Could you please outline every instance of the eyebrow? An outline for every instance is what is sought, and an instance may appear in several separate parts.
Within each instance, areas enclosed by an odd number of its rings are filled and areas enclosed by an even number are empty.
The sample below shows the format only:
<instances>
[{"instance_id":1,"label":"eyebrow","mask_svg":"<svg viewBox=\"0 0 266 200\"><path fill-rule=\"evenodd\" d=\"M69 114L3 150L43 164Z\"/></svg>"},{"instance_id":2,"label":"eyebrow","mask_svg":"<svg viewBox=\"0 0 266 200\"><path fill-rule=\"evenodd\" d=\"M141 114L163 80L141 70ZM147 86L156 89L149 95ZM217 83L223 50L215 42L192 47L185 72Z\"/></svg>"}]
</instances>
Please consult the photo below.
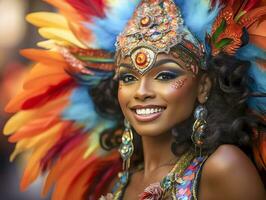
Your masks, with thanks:
<instances>
[{"instance_id":1,"label":"eyebrow","mask_svg":"<svg viewBox=\"0 0 266 200\"><path fill-rule=\"evenodd\" d=\"M167 63L173 63L177 65L181 68L182 68L179 63L171 59L163 59L158 61L154 64L153 68L154 67L157 67ZM132 69L132 65L125 63L121 63L119 67L123 67L127 68Z\"/></svg>"}]
</instances>

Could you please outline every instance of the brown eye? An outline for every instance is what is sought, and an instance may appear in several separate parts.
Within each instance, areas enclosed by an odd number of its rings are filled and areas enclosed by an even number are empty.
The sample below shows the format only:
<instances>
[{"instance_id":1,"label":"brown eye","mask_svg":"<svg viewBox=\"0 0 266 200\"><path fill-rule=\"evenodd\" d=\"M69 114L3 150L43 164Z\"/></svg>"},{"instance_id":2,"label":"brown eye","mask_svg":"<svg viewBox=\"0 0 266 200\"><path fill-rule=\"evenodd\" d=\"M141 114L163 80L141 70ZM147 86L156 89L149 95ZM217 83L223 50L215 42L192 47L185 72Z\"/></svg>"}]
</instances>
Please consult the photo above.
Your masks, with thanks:
<instances>
[{"instance_id":1,"label":"brown eye","mask_svg":"<svg viewBox=\"0 0 266 200\"><path fill-rule=\"evenodd\" d=\"M163 72L159 73L156 77L157 80L168 81L166 80L171 80L177 78L179 74L175 72Z\"/></svg>"},{"instance_id":2,"label":"brown eye","mask_svg":"<svg viewBox=\"0 0 266 200\"><path fill-rule=\"evenodd\" d=\"M137 80L137 78L131 74L127 73L125 74L121 74L119 80L125 83L129 83Z\"/></svg>"}]
</instances>

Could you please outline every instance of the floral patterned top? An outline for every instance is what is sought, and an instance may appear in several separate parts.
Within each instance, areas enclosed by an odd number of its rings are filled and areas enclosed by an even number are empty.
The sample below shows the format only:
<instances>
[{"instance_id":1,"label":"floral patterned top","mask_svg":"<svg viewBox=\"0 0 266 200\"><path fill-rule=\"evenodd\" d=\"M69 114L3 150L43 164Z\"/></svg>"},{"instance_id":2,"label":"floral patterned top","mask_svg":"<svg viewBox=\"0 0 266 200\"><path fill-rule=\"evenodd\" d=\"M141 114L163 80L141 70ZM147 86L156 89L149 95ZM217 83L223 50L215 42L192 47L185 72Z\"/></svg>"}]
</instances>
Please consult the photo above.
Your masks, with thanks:
<instances>
[{"instance_id":1,"label":"floral patterned top","mask_svg":"<svg viewBox=\"0 0 266 200\"><path fill-rule=\"evenodd\" d=\"M140 200L159 200L166 199L171 200L169 199L180 200L197 200L197 192L198 184L202 167L207 157L198 157L190 159L189 164L185 165L181 177L178 170L174 169L165 177L163 179L160 183L156 183L152 184L144 190L144 191L140 196ZM113 192L104 197L101 197L100 200L119 200L126 199L124 196L125 189L130 177L130 173L124 172L119 174L119 180L114 187Z\"/></svg>"},{"instance_id":2,"label":"floral patterned top","mask_svg":"<svg viewBox=\"0 0 266 200\"><path fill-rule=\"evenodd\" d=\"M200 176L201 169L206 158L202 157L199 157L195 158L185 171L182 179L180 183L179 181L179 184L176 184L176 199L179 200L196 200L197 198L197 192L198 184Z\"/></svg>"}]
</instances>

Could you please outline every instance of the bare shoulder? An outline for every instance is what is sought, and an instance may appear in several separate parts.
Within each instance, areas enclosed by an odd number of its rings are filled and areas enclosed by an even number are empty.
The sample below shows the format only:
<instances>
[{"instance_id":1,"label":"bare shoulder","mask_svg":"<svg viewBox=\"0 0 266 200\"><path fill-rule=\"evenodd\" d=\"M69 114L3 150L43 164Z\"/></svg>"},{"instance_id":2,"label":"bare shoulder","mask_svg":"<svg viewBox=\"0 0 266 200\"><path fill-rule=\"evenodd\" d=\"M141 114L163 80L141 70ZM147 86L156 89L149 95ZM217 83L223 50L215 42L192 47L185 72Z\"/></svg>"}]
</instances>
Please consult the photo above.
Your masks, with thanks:
<instances>
[{"instance_id":1,"label":"bare shoulder","mask_svg":"<svg viewBox=\"0 0 266 200\"><path fill-rule=\"evenodd\" d=\"M213 175L215 176L217 172L222 173L228 173L235 169L250 170L251 170L255 169L254 165L241 149L233 145L221 145L208 159L206 162L205 167L211 174L209 175Z\"/></svg>"},{"instance_id":2,"label":"bare shoulder","mask_svg":"<svg viewBox=\"0 0 266 200\"><path fill-rule=\"evenodd\" d=\"M199 193L201 199L207 200L210 199L225 199L229 200L242 199L242 200L249 199L263 200L266 199L264 187L259 176L257 171L255 167L248 157L237 147L232 145L221 145L207 160L203 167Z\"/></svg>"}]
</instances>

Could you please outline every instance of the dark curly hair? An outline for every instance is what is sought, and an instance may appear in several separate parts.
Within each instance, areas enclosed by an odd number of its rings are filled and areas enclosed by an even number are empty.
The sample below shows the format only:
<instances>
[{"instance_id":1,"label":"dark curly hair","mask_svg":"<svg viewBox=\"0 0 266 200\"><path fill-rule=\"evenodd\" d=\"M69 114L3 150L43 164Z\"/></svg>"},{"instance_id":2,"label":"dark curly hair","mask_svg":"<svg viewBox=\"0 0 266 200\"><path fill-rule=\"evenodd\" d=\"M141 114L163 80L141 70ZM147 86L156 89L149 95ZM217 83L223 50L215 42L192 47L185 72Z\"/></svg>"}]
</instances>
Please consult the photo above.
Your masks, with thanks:
<instances>
[{"instance_id":1,"label":"dark curly hair","mask_svg":"<svg viewBox=\"0 0 266 200\"><path fill-rule=\"evenodd\" d=\"M221 54L214 57L209 58L207 62L208 71L204 73L208 74L212 81L212 87L209 98L206 104L209 114L207 120L208 126L204 138L204 143L202 147L202 153L206 154L210 154L218 147L223 144L233 144L239 147L251 157L252 131L253 128L260 129L265 129L265 124L254 115L246 113L247 100L250 96L259 95L250 93L248 85L252 79L246 75L250 67L250 62L239 60L236 57L224 54ZM119 147L121 135L121 131L117 131L123 129L123 115L119 105L117 97L118 89L118 81L111 78L104 81L95 88L90 91L96 105L98 112L102 115L115 117L120 122L116 129L105 131L101 136L101 144L104 149L109 150ZM194 145L191 139L192 128L194 120L192 116L172 129L173 136L175 137L175 141L172 145L172 150L176 155L180 155L189 149L194 149ZM143 159L142 150L141 138L135 133L135 153L136 160L140 161ZM97 92L104 91L104 94Z\"/></svg>"},{"instance_id":2,"label":"dark curly hair","mask_svg":"<svg viewBox=\"0 0 266 200\"><path fill-rule=\"evenodd\" d=\"M208 126L204 136L204 143L202 146L203 153L208 154L212 153L218 147L223 144L232 144L241 148L247 155L251 157L252 142L253 138L253 128L260 130L265 128L265 124L255 115L247 112L247 101L250 96L261 96L258 94L253 94L248 87L249 83L254 81L246 74L250 67L250 62L239 60L236 57L225 54L221 54L210 58L207 63L208 68L207 72L212 82L212 86L209 98L206 104L209 114L207 120ZM191 117L181 124L175 127L173 132L176 139L175 143L172 146L172 150L177 154L182 153L190 148L194 148L190 136L192 131L193 117L192 115Z\"/></svg>"}]
</instances>

